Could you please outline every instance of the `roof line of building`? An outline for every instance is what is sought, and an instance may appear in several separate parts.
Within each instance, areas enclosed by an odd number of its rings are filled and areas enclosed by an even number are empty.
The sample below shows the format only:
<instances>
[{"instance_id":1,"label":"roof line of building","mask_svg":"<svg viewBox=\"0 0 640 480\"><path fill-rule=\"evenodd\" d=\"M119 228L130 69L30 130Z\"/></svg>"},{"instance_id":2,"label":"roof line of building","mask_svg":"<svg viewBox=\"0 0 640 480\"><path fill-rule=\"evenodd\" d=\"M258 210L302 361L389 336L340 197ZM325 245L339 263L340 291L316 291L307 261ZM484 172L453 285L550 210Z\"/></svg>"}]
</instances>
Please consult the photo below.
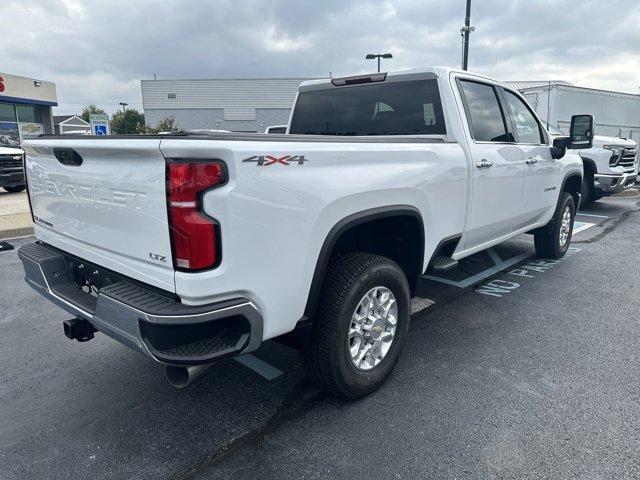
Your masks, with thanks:
<instances>
[{"instance_id":1,"label":"roof line of building","mask_svg":"<svg viewBox=\"0 0 640 480\"><path fill-rule=\"evenodd\" d=\"M14 77L21 78L27 80L31 80L49 84L54 85L55 85L55 82L40 79L26 76L13 74L5 72L0 72L0 76L2 75L6 75Z\"/></svg>"},{"instance_id":2,"label":"roof line of building","mask_svg":"<svg viewBox=\"0 0 640 480\"><path fill-rule=\"evenodd\" d=\"M597 92L621 95L626 95L632 97L640 97L640 94L631 93L614 90L608 90L589 87L585 87L573 85L553 84L551 86L558 87L563 87L571 89L587 90ZM530 87L524 88L521 90L525 90L537 88L543 88L544 86L540 87Z\"/></svg>"},{"instance_id":3,"label":"roof line of building","mask_svg":"<svg viewBox=\"0 0 640 480\"><path fill-rule=\"evenodd\" d=\"M19 97L0 95L0 102L13 103L29 105L50 106L56 106L59 104L56 102L42 100L30 99Z\"/></svg>"},{"instance_id":4,"label":"roof line of building","mask_svg":"<svg viewBox=\"0 0 640 480\"><path fill-rule=\"evenodd\" d=\"M233 78L178 78L148 79L141 79L141 82L184 81L244 81L267 80L308 80L323 79L327 79L330 77L313 77L255 77Z\"/></svg>"}]
</instances>

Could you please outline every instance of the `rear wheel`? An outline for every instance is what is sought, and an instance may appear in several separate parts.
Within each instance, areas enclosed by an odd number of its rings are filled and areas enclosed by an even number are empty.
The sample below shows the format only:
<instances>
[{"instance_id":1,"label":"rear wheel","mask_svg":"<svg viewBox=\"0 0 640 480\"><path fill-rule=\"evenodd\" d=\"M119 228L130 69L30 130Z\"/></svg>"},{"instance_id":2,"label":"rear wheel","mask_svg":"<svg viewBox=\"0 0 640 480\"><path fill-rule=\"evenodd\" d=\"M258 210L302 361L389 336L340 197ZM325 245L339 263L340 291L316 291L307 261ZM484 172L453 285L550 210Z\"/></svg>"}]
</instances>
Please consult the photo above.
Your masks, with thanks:
<instances>
[{"instance_id":1,"label":"rear wheel","mask_svg":"<svg viewBox=\"0 0 640 480\"><path fill-rule=\"evenodd\" d=\"M554 217L548 225L537 230L534 234L535 249L538 256L542 258L549 258L558 259L565 255L571 242L575 217L575 201L571 194L564 192L562 196Z\"/></svg>"},{"instance_id":2,"label":"rear wheel","mask_svg":"<svg viewBox=\"0 0 640 480\"><path fill-rule=\"evenodd\" d=\"M26 186L24 185L21 185L17 186L5 186L4 188L7 192L12 193L17 193L22 191L25 190Z\"/></svg>"},{"instance_id":3,"label":"rear wheel","mask_svg":"<svg viewBox=\"0 0 640 480\"><path fill-rule=\"evenodd\" d=\"M310 340L302 352L303 363L311 378L322 388L338 396L349 398L363 397L375 391L384 381L394 367L404 346L410 321L410 294L408 282L401 268L388 258L365 253L352 253L332 259L328 268L314 321Z\"/></svg>"}]
</instances>

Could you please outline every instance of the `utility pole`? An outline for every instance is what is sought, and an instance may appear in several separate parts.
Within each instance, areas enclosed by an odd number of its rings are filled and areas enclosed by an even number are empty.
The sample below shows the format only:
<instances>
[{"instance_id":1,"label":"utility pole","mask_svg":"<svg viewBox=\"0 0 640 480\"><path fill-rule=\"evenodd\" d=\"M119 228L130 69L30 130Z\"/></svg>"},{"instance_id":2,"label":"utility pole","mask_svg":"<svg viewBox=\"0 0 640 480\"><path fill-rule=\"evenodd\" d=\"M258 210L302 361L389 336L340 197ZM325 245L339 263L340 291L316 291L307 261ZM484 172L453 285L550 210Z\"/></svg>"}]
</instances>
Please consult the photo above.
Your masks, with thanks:
<instances>
[{"instance_id":1,"label":"utility pole","mask_svg":"<svg viewBox=\"0 0 640 480\"><path fill-rule=\"evenodd\" d=\"M379 74L381 67L381 58L388 59L393 58L391 53L386 53L384 54L367 54L365 58L366 59L370 60L371 59L377 59L377 70Z\"/></svg>"},{"instance_id":2,"label":"utility pole","mask_svg":"<svg viewBox=\"0 0 640 480\"><path fill-rule=\"evenodd\" d=\"M460 32L463 37L463 47L462 70L468 70L468 64L469 42L470 33L474 31L475 27L470 26L471 0L466 0L466 6L465 25L461 28Z\"/></svg>"},{"instance_id":3,"label":"utility pole","mask_svg":"<svg viewBox=\"0 0 640 480\"><path fill-rule=\"evenodd\" d=\"M119 105L122 106L123 110L123 114L124 130L125 131L124 134L127 134L128 132L127 124L126 119L126 107L128 104L124 102L119 102Z\"/></svg>"}]
</instances>

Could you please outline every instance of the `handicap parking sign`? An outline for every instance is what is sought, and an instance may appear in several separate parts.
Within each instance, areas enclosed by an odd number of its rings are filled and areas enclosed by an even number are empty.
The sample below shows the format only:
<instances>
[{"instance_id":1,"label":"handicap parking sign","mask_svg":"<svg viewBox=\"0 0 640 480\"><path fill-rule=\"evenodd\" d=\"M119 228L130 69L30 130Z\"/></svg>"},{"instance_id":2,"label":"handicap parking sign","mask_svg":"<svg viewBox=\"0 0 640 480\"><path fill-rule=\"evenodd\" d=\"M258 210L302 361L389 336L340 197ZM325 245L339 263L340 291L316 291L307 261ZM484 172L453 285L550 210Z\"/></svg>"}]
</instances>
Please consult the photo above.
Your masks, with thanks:
<instances>
[{"instance_id":1,"label":"handicap parking sign","mask_svg":"<svg viewBox=\"0 0 640 480\"><path fill-rule=\"evenodd\" d=\"M100 136L107 135L107 126L105 125L94 125L94 135Z\"/></svg>"}]
</instances>

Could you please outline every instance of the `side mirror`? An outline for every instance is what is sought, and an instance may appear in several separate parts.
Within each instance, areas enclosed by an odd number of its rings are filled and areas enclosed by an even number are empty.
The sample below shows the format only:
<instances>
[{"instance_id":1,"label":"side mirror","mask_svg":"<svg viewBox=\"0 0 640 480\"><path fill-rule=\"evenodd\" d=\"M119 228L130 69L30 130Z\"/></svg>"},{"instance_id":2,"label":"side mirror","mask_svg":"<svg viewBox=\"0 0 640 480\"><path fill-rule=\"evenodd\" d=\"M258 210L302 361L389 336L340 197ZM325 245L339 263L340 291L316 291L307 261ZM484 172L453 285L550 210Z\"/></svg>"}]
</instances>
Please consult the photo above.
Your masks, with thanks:
<instances>
[{"instance_id":1,"label":"side mirror","mask_svg":"<svg viewBox=\"0 0 640 480\"><path fill-rule=\"evenodd\" d=\"M553 159L559 159L563 158L566 152L567 145L569 141L569 137L564 136L560 137L556 137L553 141L553 145L550 149L551 151L551 155Z\"/></svg>"},{"instance_id":2,"label":"side mirror","mask_svg":"<svg viewBox=\"0 0 640 480\"><path fill-rule=\"evenodd\" d=\"M568 143L567 148L574 149L586 149L591 148L593 144L594 130L593 126L594 120L593 116L589 114L584 114L582 115L573 115L571 119L571 123Z\"/></svg>"}]
</instances>

